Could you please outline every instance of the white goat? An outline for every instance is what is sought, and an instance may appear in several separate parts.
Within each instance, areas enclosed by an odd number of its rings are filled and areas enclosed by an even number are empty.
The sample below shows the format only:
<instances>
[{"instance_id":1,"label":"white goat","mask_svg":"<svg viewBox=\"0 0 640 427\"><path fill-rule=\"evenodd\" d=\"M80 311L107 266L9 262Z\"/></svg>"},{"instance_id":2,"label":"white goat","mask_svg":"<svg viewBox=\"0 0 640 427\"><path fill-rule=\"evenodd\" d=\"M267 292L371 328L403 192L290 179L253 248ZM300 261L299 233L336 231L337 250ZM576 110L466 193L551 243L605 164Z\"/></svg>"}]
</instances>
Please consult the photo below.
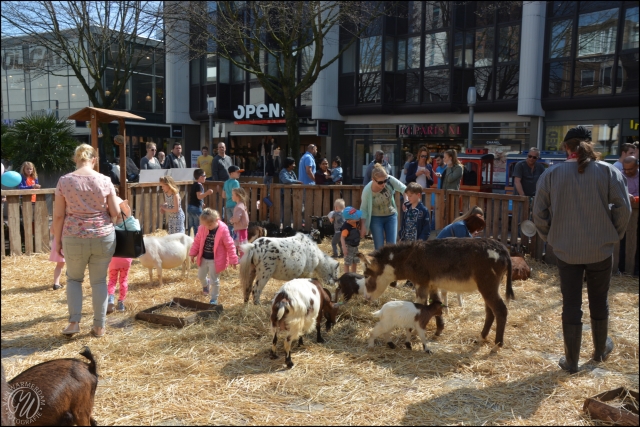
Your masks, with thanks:
<instances>
[{"instance_id":1,"label":"white goat","mask_svg":"<svg viewBox=\"0 0 640 427\"><path fill-rule=\"evenodd\" d=\"M427 347L427 343L425 334L426 326L431 318L436 315L442 315L442 303L437 301L427 306L417 303L402 301L392 301L387 303L378 311L371 314L381 319L371 331L368 343L369 347L374 347L374 342L376 337L381 336L391 349L395 348L395 344L390 339L390 332L397 327L404 328L407 330L405 340L405 344L406 348L411 349L411 341L412 329L416 331L422 342L424 351L428 353L432 353Z\"/></svg>"},{"instance_id":2,"label":"white goat","mask_svg":"<svg viewBox=\"0 0 640 427\"><path fill-rule=\"evenodd\" d=\"M174 268L182 265L183 276L189 272L190 264L189 251L193 243L193 238L183 233L176 233L160 237L148 236L144 236L145 250L147 252L138 258L142 266L149 269L150 284L153 280L153 268L157 269L159 280L159 285L162 286L162 268Z\"/></svg>"}]
</instances>

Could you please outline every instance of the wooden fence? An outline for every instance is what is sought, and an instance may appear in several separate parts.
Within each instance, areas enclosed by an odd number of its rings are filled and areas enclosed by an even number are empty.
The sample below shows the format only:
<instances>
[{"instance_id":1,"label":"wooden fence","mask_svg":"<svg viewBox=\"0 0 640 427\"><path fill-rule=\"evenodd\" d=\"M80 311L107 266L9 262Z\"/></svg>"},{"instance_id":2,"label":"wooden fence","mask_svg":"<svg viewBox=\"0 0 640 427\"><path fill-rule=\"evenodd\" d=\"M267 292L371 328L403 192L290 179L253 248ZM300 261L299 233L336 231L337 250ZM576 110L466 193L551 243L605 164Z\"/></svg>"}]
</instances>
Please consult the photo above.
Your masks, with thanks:
<instances>
[{"instance_id":1,"label":"wooden fence","mask_svg":"<svg viewBox=\"0 0 640 427\"><path fill-rule=\"evenodd\" d=\"M538 236L533 237L530 245L526 237L519 235L519 224L529 217L530 202L529 197L465 191L449 191L434 189L425 189L422 199L424 205L434 214L436 230L440 230L463 212L475 205L479 206L485 211L486 227L481 235L499 240L506 245L517 247L524 244L530 248L531 254L535 259L555 263L552 248L545 246ZM263 184L241 183L248 195L248 212L251 221L268 221L282 227L291 226L296 230L309 231L312 225L311 216L324 216L332 210L334 201L339 198L345 199L345 205L360 207L363 186L355 185L331 186L315 186L272 184L270 190ZM54 189L35 190L2 190L2 196L6 196L6 207L2 203L2 217L8 216L2 230L0 244L13 255L38 253L50 251L49 231L52 213L48 212L46 197L54 197ZM128 198L145 234L165 227L164 217L159 212L159 206L165 201L161 186L155 183L136 183L128 186ZM626 242L625 270L629 273L633 272L637 243L638 206L634 205L628 228ZM215 209L222 214L226 200L223 196L223 183L206 181L204 185L205 191L213 188L213 193L204 199L205 206ZM187 207L192 181L178 182L183 212L187 213ZM401 208L401 194L396 192L396 205ZM402 222L402 210L399 208L398 223ZM31 196L36 194L36 202L32 205ZM615 256L617 261L619 248L616 248ZM31 227L22 226L31 223Z\"/></svg>"}]
</instances>

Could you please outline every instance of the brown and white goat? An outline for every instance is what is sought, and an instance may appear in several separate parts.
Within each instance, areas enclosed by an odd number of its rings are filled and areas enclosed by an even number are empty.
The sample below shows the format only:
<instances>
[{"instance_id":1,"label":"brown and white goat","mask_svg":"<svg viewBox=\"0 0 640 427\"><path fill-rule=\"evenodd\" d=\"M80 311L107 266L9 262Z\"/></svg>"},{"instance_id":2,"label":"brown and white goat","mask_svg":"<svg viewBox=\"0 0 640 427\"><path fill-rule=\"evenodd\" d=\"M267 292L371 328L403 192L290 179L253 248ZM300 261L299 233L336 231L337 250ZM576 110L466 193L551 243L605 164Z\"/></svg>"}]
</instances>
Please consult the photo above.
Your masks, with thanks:
<instances>
[{"instance_id":1,"label":"brown and white goat","mask_svg":"<svg viewBox=\"0 0 640 427\"><path fill-rule=\"evenodd\" d=\"M25 395L20 396L15 392L21 384L28 384L32 392L36 386L46 401L40 408L40 416L31 418L28 426L64 425L95 426L97 422L91 417L98 379L96 362L89 348L85 347L80 354L89 360L89 364L73 358L59 359L41 363L30 368L21 373L9 382L14 391L11 395L11 399L24 399L20 402L25 403ZM28 421L18 419L23 411L15 411L16 423ZM19 401L10 401L10 405L20 405Z\"/></svg>"},{"instance_id":2,"label":"brown and white goat","mask_svg":"<svg viewBox=\"0 0 640 427\"><path fill-rule=\"evenodd\" d=\"M273 340L270 355L272 359L277 359L276 347L278 330L287 331L287 335L284 342L285 356L285 361L288 368L292 368L294 365L291 359L291 343L299 338L298 344L303 345L302 335L311 331L315 323L318 344L325 342L321 335L321 321L323 316L327 319L326 328L328 332L335 323L339 305L331 302L331 293L322 287L319 281L314 279L294 279L284 284L276 294L272 303L271 321L273 334Z\"/></svg>"},{"instance_id":3,"label":"brown and white goat","mask_svg":"<svg viewBox=\"0 0 640 427\"><path fill-rule=\"evenodd\" d=\"M418 302L424 304L429 298L433 301L439 301L438 289L453 292L470 292L478 290L484 299L486 316L481 334L482 340L486 339L495 318L497 324L494 351L503 345L504 333L508 310L498 291L503 275L507 274L506 296L508 301L514 298L511 279L512 267L509 252L503 244L493 239L480 238L440 239L426 241L401 242L396 245L385 246L368 256L359 254L365 265L365 298L376 300L386 289L391 282L406 279L414 283ZM443 317L439 314L436 318L437 330L435 335L440 335L444 327Z\"/></svg>"},{"instance_id":4,"label":"brown and white goat","mask_svg":"<svg viewBox=\"0 0 640 427\"><path fill-rule=\"evenodd\" d=\"M380 319L371 332L368 344L369 347L373 347L375 339L381 335L390 348L394 349L395 345L390 339L390 332L397 327L406 329L405 342L406 349L411 349L411 341L412 331L416 331L422 342L424 352L431 353L427 346L426 333L426 326L432 317L436 315L442 315L442 310L443 306L440 301L436 301L427 306L416 303L404 301L390 301L383 305L381 309L371 314Z\"/></svg>"},{"instance_id":5,"label":"brown and white goat","mask_svg":"<svg viewBox=\"0 0 640 427\"><path fill-rule=\"evenodd\" d=\"M344 301L346 302L356 295L360 295L364 297L365 281L364 276L356 273L351 272L349 273L345 273L337 280L337 287L335 295L335 302L338 302L341 293L344 297Z\"/></svg>"}]
</instances>

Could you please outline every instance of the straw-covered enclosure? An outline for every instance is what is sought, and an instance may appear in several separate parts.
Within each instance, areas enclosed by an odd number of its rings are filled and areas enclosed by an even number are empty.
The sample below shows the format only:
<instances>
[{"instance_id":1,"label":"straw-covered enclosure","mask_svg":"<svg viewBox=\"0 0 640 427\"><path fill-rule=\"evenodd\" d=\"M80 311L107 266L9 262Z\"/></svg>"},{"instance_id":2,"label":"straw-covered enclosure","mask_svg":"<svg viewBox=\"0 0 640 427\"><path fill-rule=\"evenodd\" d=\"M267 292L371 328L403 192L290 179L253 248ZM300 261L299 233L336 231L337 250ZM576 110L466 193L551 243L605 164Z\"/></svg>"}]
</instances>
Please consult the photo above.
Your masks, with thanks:
<instances>
[{"instance_id":1,"label":"straw-covered enclosure","mask_svg":"<svg viewBox=\"0 0 640 427\"><path fill-rule=\"evenodd\" d=\"M293 346L294 369L285 369L281 336L278 348L280 359L271 361L270 305L265 303L283 283L272 279L263 292L262 306L244 305L237 270L230 269L222 275L219 302L225 306L222 314L179 329L133 320L136 312L179 297L208 302L197 280L194 265L185 281L179 269L164 271L164 288L152 287L148 282L148 271L134 260L129 277L127 312L108 315L107 335L100 339L90 337L91 316L89 278L84 283L85 298L81 333L71 340L59 334L67 323L66 291L51 291L54 264L45 255L10 257L2 261L2 359L9 379L37 363L57 358L76 357L84 345L89 345L98 362L99 380L93 415L99 424L184 424L398 424L421 425L429 424L588 425L596 423L581 412L585 398L622 386L632 389L638 388L638 278L613 277L610 295L611 332L616 348L608 361L598 366L588 362L592 349L586 291L584 295L584 334L581 355L581 373L571 376L558 369L557 361L563 352L560 314L561 298L556 268L528 260L533 270L531 280L514 282L515 301L510 302L504 348L496 354L490 354L491 345L475 343L482 327L485 311L480 294L466 294L464 308L453 297L443 336L433 339L434 321L428 325L431 355L422 352L418 337L414 338L412 352L402 347L392 350L379 341L374 349L367 349L367 337L376 320L371 314L389 300L413 300L412 291L401 282L396 289L389 288L376 303L367 303L356 297L345 305L332 332L323 332L326 344L316 344L314 334L306 335L304 347ZM366 253L372 250L372 243L365 240L360 250ZM403 331L398 330L392 335L399 345ZM321 246L327 252L331 251L327 239Z\"/></svg>"}]
</instances>

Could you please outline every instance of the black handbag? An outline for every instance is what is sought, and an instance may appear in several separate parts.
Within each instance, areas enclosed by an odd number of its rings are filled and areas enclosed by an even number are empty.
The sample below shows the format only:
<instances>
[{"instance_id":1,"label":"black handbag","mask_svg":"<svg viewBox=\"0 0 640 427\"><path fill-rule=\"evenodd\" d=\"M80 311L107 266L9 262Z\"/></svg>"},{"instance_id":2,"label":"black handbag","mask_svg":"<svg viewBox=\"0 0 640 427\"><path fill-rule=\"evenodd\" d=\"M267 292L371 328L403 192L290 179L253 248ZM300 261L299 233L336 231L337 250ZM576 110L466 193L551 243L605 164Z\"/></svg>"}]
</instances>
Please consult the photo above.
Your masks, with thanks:
<instances>
[{"instance_id":1,"label":"black handbag","mask_svg":"<svg viewBox=\"0 0 640 427\"><path fill-rule=\"evenodd\" d=\"M135 230L126 230L126 223L124 220L124 215L122 213L124 230L115 229L116 237L116 248L113 257L130 258L136 258L142 255L146 252L143 237L143 232Z\"/></svg>"}]
</instances>

